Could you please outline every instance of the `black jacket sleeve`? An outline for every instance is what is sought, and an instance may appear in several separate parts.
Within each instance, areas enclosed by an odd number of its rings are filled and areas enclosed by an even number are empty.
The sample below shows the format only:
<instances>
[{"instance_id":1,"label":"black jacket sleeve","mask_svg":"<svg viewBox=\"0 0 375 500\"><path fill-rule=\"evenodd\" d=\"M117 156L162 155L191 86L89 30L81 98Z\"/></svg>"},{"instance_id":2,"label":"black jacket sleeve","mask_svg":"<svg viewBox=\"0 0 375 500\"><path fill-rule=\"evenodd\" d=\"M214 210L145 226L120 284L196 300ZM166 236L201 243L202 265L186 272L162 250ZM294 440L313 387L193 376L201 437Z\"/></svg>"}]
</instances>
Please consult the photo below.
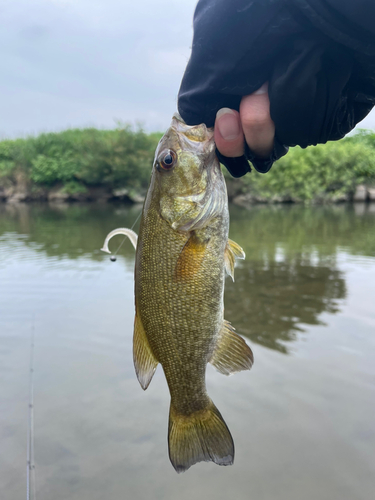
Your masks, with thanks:
<instances>
[{"instance_id":1,"label":"black jacket sleeve","mask_svg":"<svg viewBox=\"0 0 375 500\"><path fill-rule=\"evenodd\" d=\"M190 125L204 122L209 126L213 126L217 110L223 107L238 109L242 96L252 93L265 82L269 81L270 110L276 129L275 149L267 161L256 161L249 150L246 155L258 171L267 172L273 161L286 152L285 146L299 145L303 147L341 138L369 113L375 102L375 0L199 0L194 16L194 36L191 56L180 87L178 105L181 116ZM247 162L238 160L234 163L221 157L233 175L242 175L248 171Z\"/></svg>"}]
</instances>

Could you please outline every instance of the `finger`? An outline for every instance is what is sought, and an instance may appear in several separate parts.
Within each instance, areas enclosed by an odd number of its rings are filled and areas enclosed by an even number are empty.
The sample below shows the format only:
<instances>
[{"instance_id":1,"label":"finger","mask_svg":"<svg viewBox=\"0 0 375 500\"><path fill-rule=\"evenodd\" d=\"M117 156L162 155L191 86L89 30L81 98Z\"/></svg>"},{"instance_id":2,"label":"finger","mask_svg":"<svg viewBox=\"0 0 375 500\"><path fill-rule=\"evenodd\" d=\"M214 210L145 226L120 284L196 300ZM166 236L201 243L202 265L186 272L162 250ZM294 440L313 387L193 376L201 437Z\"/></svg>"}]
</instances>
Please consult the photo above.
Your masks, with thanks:
<instances>
[{"instance_id":1,"label":"finger","mask_svg":"<svg viewBox=\"0 0 375 500\"><path fill-rule=\"evenodd\" d=\"M265 83L258 91L242 98L240 106L240 117L243 131L247 144L255 155L260 158L267 158L272 152L275 134L275 127L270 115L270 103L268 93L268 83Z\"/></svg>"},{"instance_id":2,"label":"finger","mask_svg":"<svg viewBox=\"0 0 375 500\"><path fill-rule=\"evenodd\" d=\"M228 157L241 157L244 153L244 138L241 126L240 115L237 111L227 108L222 108L217 112L214 130L214 135L216 146L221 154Z\"/></svg>"}]
</instances>

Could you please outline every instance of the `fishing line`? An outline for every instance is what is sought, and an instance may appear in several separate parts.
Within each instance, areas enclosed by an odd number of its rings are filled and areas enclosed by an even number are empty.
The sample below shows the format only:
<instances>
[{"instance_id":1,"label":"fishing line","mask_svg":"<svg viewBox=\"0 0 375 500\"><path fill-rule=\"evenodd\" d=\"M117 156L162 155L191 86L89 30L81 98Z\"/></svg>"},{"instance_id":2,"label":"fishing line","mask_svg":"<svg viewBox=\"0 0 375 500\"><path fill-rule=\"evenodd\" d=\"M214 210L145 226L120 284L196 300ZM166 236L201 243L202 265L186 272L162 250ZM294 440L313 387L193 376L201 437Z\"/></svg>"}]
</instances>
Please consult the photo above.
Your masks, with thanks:
<instances>
[{"instance_id":1,"label":"fishing line","mask_svg":"<svg viewBox=\"0 0 375 500\"><path fill-rule=\"evenodd\" d=\"M110 260L114 262L115 260L116 262L116 256L118 253L123 244L127 238L126 236L125 236L115 252L114 253L114 254L110 256ZM141 215L142 211L141 209L136 219L130 229L133 230L134 227L138 221Z\"/></svg>"},{"instance_id":2,"label":"fishing line","mask_svg":"<svg viewBox=\"0 0 375 500\"><path fill-rule=\"evenodd\" d=\"M34 374L34 348L35 326L35 317L32 322L30 345L29 381L29 398L28 411L27 434L27 475L26 496L27 500L36 500L36 477L35 470L34 447Z\"/></svg>"}]
</instances>

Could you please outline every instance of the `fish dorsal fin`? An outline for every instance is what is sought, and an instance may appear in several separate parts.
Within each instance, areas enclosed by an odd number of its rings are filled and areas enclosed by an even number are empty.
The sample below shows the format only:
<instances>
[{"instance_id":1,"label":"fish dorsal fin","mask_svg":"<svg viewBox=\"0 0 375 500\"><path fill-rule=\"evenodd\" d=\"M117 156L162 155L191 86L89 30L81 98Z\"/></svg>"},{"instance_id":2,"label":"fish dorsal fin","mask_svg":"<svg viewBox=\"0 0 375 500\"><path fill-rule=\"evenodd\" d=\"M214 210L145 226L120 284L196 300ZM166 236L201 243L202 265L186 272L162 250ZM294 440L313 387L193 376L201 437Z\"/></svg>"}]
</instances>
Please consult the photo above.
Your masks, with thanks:
<instances>
[{"instance_id":1,"label":"fish dorsal fin","mask_svg":"<svg viewBox=\"0 0 375 500\"><path fill-rule=\"evenodd\" d=\"M134 325L133 348L133 357L136 374L139 382L143 389L146 390L151 381L157 367L158 362L152 351L146 336L142 322L138 315L136 313Z\"/></svg>"},{"instance_id":2,"label":"fish dorsal fin","mask_svg":"<svg viewBox=\"0 0 375 500\"><path fill-rule=\"evenodd\" d=\"M225 320L224 321L212 356L210 362L217 370L226 375L229 375L244 370L249 370L253 364L253 353L242 337L237 334L231 324Z\"/></svg>"},{"instance_id":3,"label":"fish dorsal fin","mask_svg":"<svg viewBox=\"0 0 375 500\"><path fill-rule=\"evenodd\" d=\"M184 246L177 261L175 271L175 281L182 281L190 279L196 275L200 268L204 259L207 246L209 240L205 241L198 238L195 232L192 232L188 240Z\"/></svg>"},{"instance_id":4,"label":"fish dorsal fin","mask_svg":"<svg viewBox=\"0 0 375 500\"><path fill-rule=\"evenodd\" d=\"M231 276L234 282L234 269L235 259L245 259L245 253L241 247L236 243L228 238L224 256L225 262L225 268L228 275Z\"/></svg>"}]
</instances>

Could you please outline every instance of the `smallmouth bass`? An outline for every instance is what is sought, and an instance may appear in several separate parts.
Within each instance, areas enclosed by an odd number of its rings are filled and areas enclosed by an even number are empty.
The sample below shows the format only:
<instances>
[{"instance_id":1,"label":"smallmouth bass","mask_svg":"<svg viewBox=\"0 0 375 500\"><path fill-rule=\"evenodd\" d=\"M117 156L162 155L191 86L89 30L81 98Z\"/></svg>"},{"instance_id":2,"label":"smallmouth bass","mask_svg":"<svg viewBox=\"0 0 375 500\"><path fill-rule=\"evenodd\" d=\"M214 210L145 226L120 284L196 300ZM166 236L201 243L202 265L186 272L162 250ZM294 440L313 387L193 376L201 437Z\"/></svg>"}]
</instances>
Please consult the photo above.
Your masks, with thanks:
<instances>
[{"instance_id":1,"label":"smallmouth bass","mask_svg":"<svg viewBox=\"0 0 375 500\"><path fill-rule=\"evenodd\" d=\"M113 231L107 236L102 250L109 252L107 241L116 234L127 234L136 248L135 279L135 317L133 347L134 365L139 382L144 390L148 387L158 364L162 365L171 395L168 435L169 457L177 472L183 472L199 461L212 461L219 465L232 465L234 457L234 446L232 437L220 413L207 394L205 382L206 365L209 361L217 370L226 375L251 368L253 361L252 350L223 317L224 307L223 301L225 272L233 277L235 258L245 258L244 253L240 246L228 239L229 218L226 186L215 151L213 131L204 125L189 126L175 113L171 125L157 146L150 184L143 209L138 240L134 232L123 227Z\"/></svg>"}]
</instances>

